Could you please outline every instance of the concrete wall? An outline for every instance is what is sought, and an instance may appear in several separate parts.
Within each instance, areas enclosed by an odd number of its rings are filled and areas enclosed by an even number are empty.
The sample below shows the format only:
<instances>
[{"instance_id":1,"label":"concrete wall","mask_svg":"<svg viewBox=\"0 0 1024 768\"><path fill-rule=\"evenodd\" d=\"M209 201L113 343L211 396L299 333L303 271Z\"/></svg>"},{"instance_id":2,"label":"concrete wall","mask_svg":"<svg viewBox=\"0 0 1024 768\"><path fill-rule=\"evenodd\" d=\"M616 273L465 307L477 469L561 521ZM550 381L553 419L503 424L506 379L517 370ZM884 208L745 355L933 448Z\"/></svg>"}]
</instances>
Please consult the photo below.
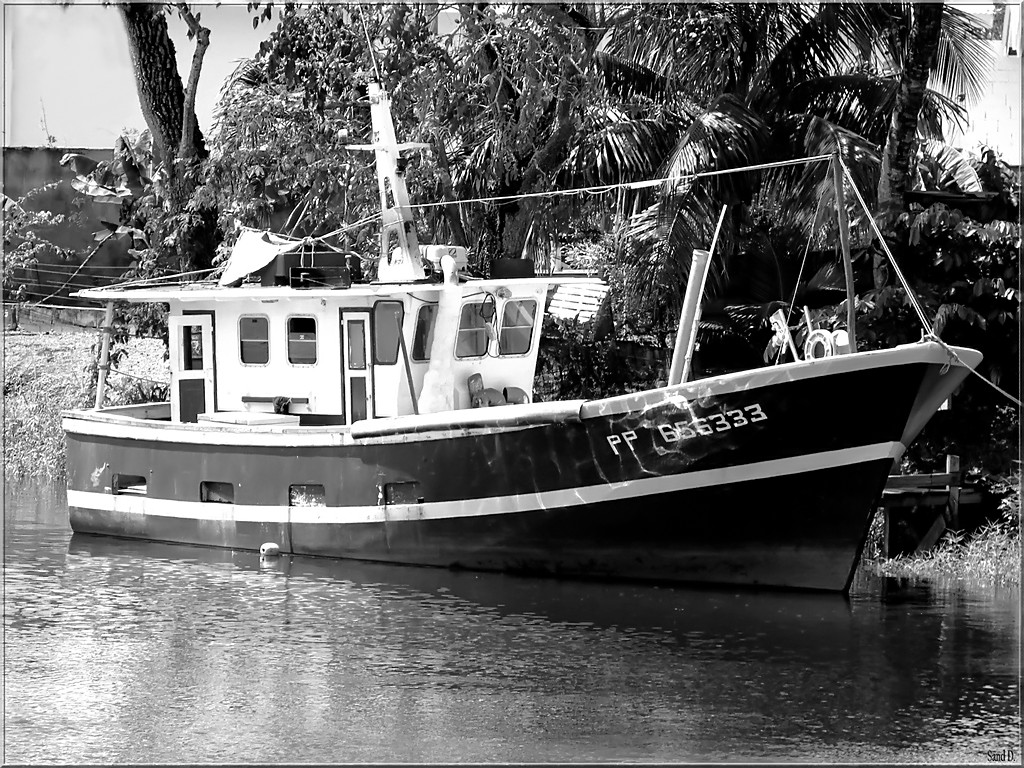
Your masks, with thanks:
<instances>
[{"instance_id":1,"label":"concrete wall","mask_svg":"<svg viewBox=\"0 0 1024 768\"><path fill-rule=\"evenodd\" d=\"M102 221L118 222L119 205L99 204L76 192L71 185L72 171L60 166L60 159L68 152L82 154L99 161L112 159L112 149L15 147L3 149L3 193L16 201L26 195L30 195L22 204L27 211L48 211L70 217L81 212L85 216L82 224L71 221L38 228L38 234L55 245L74 253L69 259L54 253L41 254L37 265L18 274L26 283L30 302L36 302L54 292L58 293L52 301L60 303L77 303L67 295L81 288L105 284L123 273L129 267L128 240L110 240L103 244L82 271L66 286L61 288L96 245L93 234L103 228Z\"/></svg>"}]
</instances>

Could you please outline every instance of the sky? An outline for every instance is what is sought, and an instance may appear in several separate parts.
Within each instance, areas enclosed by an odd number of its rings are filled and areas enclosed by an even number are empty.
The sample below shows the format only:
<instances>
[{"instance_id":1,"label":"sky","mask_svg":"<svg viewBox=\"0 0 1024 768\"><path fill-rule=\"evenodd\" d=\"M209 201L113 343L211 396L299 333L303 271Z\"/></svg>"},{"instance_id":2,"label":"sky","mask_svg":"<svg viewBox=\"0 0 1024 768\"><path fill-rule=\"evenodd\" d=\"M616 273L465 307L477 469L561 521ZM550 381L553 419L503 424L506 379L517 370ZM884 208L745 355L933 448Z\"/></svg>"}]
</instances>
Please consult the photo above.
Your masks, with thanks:
<instances>
[{"instance_id":1,"label":"sky","mask_svg":"<svg viewBox=\"0 0 1024 768\"><path fill-rule=\"evenodd\" d=\"M126 36L117 8L76 1L64 8L56 3L33 3L3 0L4 69L4 146L46 146L48 134L54 136L56 147L109 148L124 128L145 129L145 124L138 103ZM253 31L251 15L243 4L214 6L193 3L192 8L201 13L201 22L211 30L211 42L205 57L197 95L196 111L201 129L208 132L221 85L240 59L251 57L276 24L266 21ZM167 18L177 54L179 71L187 78L194 49L183 21L176 16Z\"/></svg>"}]
</instances>

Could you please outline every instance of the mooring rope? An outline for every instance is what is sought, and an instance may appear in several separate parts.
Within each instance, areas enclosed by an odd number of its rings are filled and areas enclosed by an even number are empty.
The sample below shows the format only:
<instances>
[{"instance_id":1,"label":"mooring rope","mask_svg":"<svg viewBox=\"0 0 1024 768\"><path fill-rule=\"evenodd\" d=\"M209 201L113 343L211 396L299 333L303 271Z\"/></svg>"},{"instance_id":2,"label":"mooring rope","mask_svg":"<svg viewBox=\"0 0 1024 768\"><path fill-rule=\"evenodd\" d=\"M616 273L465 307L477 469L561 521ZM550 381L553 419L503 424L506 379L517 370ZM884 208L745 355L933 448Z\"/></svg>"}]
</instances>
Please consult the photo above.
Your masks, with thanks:
<instances>
[{"instance_id":1,"label":"mooring rope","mask_svg":"<svg viewBox=\"0 0 1024 768\"><path fill-rule=\"evenodd\" d=\"M944 348L953 363L968 368L969 372L977 377L986 384L1018 406L1022 408L1022 401L987 378L975 369L970 367L960 358L952 347L934 333L926 333L924 337L937 343Z\"/></svg>"}]
</instances>

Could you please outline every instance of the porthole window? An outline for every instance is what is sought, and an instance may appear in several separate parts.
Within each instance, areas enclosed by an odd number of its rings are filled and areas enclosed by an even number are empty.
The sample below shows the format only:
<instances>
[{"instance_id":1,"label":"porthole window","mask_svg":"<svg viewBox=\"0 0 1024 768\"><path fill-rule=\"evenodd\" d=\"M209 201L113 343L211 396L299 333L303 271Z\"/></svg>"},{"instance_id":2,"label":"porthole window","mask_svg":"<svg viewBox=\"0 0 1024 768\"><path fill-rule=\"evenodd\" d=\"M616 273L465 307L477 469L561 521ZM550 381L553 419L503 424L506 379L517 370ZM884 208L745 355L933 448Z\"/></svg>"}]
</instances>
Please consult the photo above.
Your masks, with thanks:
<instances>
[{"instance_id":1,"label":"porthole window","mask_svg":"<svg viewBox=\"0 0 1024 768\"><path fill-rule=\"evenodd\" d=\"M243 364L258 365L266 365L269 361L269 322L267 318L262 316L244 316L239 319L239 347L240 359Z\"/></svg>"},{"instance_id":2,"label":"porthole window","mask_svg":"<svg viewBox=\"0 0 1024 768\"><path fill-rule=\"evenodd\" d=\"M325 490L323 485L317 484L300 484L289 486L289 506L308 507L320 507L325 506Z\"/></svg>"},{"instance_id":3,"label":"porthole window","mask_svg":"<svg viewBox=\"0 0 1024 768\"><path fill-rule=\"evenodd\" d=\"M200 485L200 500L205 503L234 503L234 484L225 482L202 481Z\"/></svg>"},{"instance_id":4,"label":"porthole window","mask_svg":"<svg viewBox=\"0 0 1024 768\"><path fill-rule=\"evenodd\" d=\"M487 331L487 323L482 313L482 303L478 302L463 305L458 332L456 348L456 358L480 357L487 353L488 338Z\"/></svg>"},{"instance_id":5,"label":"porthole window","mask_svg":"<svg viewBox=\"0 0 1024 768\"><path fill-rule=\"evenodd\" d=\"M417 317L411 356L415 361L424 361L429 360L437 311L437 304L427 304L420 307Z\"/></svg>"},{"instance_id":6,"label":"porthole window","mask_svg":"<svg viewBox=\"0 0 1024 768\"><path fill-rule=\"evenodd\" d=\"M509 300L504 303L499 341L499 355L517 355L527 353L530 348L536 311L536 300Z\"/></svg>"},{"instance_id":7,"label":"porthole window","mask_svg":"<svg viewBox=\"0 0 1024 768\"><path fill-rule=\"evenodd\" d=\"M115 495L139 495L143 496L147 495L147 478L143 476L139 476L123 474L113 474L111 489Z\"/></svg>"},{"instance_id":8,"label":"porthole window","mask_svg":"<svg viewBox=\"0 0 1024 768\"><path fill-rule=\"evenodd\" d=\"M289 317L288 322L288 358L290 363L310 365L317 363L317 329L315 317Z\"/></svg>"}]
</instances>

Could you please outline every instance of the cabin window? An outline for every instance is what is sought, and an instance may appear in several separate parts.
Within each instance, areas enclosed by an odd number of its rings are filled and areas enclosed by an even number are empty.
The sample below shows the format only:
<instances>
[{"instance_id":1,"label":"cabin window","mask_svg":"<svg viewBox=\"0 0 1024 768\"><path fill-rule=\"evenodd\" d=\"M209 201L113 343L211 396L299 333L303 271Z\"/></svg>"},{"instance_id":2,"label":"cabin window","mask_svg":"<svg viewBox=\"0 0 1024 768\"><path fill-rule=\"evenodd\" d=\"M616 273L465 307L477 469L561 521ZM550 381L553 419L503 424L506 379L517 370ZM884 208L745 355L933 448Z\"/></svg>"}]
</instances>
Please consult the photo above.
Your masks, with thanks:
<instances>
[{"instance_id":1,"label":"cabin window","mask_svg":"<svg viewBox=\"0 0 1024 768\"><path fill-rule=\"evenodd\" d=\"M239 331L240 359L243 364L264 365L269 362L269 322L266 317L258 316L244 316L239 319Z\"/></svg>"},{"instance_id":2,"label":"cabin window","mask_svg":"<svg viewBox=\"0 0 1024 768\"><path fill-rule=\"evenodd\" d=\"M363 420L367 418L367 379L364 375L349 378L351 409L351 422Z\"/></svg>"},{"instance_id":3,"label":"cabin window","mask_svg":"<svg viewBox=\"0 0 1024 768\"><path fill-rule=\"evenodd\" d=\"M315 364L317 360L317 330L315 317L289 317L288 322L288 360L294 364Z\"/></svg>"},{"instance_id":4,"label":"cabin window","mask_svg":"<svg viewBox=\"0 0 1024 768\"><path fill-rule=\"evenodd\" d=\"M424 361L429 360L437 311L437 304L424 304L419 310L415 329L412 352L412 359L418 361Z\"/></svg>"},{"instance_id":5,"label":"cabin window","mask_svg":"<svg viewBox=\"0 0 1024 768\"><path fill-rule=\"evenodd\" d=\"M350 370L365 370L367 364L366 360L365 337L365 320L348 320L346 324L347 329L348 349L348 361L347 368Z\"/></svg>"},{"instance_id":6,"label":"cabin window","mask_svg":"<svg viewBox=\"0 0 1024 768\"><path fill-rule=\"evenodd\" d=\"M504 305L502 316L501 330L499 336L499 355L517 355L527 353L530 348L536 311L536 300L507 300Z\"/></svg>"},{"instance_id":7,"label":"cabin window","mask_svg":"<svg viewBox=\"0 0 1024 768\"><path fill-rule=\"evenodd\" d=\"M298 484L289 486L289 505L296 507L321 507L325 506L325 490L323 485L317 484Z\"/></svg>"},{"instance_id":8,"label":"cabin window","mask_svg":"<svg viewBox=\"0 0 1024 768\"><path fill-rule=\"evenodd\" d=\"M202 481L200 485L200 501L207 503L224 503L229 504L234 503L234 488L233 483L209 481Z\"/></svg>"},{"instance_id":9,"label":"cabin window","mask_svg":"<svg viewBox=\"0 0 1024 768\"><path fill-rule=\"evenodd\" d=\"M116 495L138 495L143 496L147 495L147 479L143 476L130 475L117 473L112 476L111 491Z\"/></svg>"},{"instance_id":10,"label":"cabin window","mask_svg":"<svg viewBox=\"0 0 1024 768\"><path fill-rule=\"evenodd\" d=\"M202 327L198 325L182 325L182 350L183 354L182 363L182 370L203 370L203 350Z\"/></svg>"},{"instance_id":11,"label":"cabin window","mask_svg":"<svg viewBox=\"0 0 1024 768\"><path fill-rule=\"evenodd\" d=\"M481 302L465 304L462 309L456 347L456 354L457 358L478 357L486 355L488 345L487 322L482 311L483 306Z\"/></svg>"},{"instance_id":12,"label":"cabin window","mask_svg":"<svg viewBox=\"0 0 1024 768\"><path fill-rule=\"evenodd\" d=\"M374 305L373 327L374 359L375 364L388 365L395 364L398 360L404 314L404 308L402 303L397 301L381 301Z\"/></svg>"}]
</instances>

